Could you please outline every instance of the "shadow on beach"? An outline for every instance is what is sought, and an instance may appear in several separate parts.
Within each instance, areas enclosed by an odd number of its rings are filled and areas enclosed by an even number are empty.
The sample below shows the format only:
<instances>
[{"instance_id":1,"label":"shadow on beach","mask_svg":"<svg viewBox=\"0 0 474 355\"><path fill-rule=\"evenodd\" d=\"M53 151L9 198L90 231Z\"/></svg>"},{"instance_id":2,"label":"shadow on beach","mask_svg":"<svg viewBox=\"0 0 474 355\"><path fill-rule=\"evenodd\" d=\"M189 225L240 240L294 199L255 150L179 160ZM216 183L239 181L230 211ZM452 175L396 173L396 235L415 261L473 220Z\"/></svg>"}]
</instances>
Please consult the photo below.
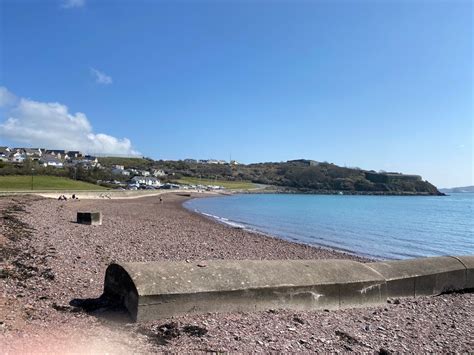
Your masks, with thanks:
<instances>
[{"instance_id":1,"label":"shadow on beach","mask_svg":"<svg viewBox=\"0 0 474 355\"><path fill-rule=\"evenodd\" d=\"M66 307L63 311L78 312L83 312L93 316L99 319L114 323L123 324L133 322L128 312L124 306L102 295L97 298L91 298L81 299L77 298L73 299L69 302L70 307Z\"/></svg>"}]
</instances>

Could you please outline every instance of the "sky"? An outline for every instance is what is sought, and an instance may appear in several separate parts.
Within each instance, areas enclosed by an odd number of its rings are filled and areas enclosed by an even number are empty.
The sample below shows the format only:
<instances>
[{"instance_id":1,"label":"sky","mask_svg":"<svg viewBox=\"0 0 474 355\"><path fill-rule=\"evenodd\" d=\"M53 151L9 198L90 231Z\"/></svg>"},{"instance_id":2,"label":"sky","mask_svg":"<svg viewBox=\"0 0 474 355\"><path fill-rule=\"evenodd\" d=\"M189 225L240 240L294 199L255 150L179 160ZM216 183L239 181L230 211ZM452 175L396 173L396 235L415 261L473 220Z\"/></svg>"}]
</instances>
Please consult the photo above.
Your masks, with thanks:
<instances>
[{"instance_id":1,"label":"sky","mask_svg":"<svg viewBox=\"0 0 474 355\"><path fill-rule=\"evenodd\" d=\"M233 159L245 163L304 158L331 162L343 166L419 174L439 187L473 185L473 6L471 1L419 1L415 0L379 1L260 1L44 0L0 0L0 145L40 147L86 151L93 154L141 155L157 159Z\"/></svg>"}]
</instances>

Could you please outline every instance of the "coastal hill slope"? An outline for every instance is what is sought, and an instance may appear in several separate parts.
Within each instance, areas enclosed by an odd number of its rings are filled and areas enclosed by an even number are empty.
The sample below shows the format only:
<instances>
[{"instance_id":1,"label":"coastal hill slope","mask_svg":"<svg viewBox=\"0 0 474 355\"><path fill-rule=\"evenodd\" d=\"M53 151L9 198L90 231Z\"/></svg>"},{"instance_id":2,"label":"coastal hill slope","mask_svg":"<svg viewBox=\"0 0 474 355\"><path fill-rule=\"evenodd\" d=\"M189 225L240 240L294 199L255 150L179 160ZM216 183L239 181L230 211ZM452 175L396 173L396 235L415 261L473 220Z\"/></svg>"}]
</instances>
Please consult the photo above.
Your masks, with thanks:
<instances>
[{"instance_id":1,"label":"coastal hill slope","mask_svg":"<svg viewBox=\"0 0 474 355\"><path fill-rule=\"evenodd\" d=\"M238 181L249 181L255 183L276 186L278 190L288 192L327 193L340 192L358 194L412 194L441 195L436 187L418 175L409 175L392 172L383 172L369 171L356 168L341 167L331 163L302 159L283 162L271 162L243 165L245 164L207 164L194 161L157 161L149 160L145 163L150 167L161 169L176 179L183 177L190 177L215 180Z\"/></svg>"}]
</instances>

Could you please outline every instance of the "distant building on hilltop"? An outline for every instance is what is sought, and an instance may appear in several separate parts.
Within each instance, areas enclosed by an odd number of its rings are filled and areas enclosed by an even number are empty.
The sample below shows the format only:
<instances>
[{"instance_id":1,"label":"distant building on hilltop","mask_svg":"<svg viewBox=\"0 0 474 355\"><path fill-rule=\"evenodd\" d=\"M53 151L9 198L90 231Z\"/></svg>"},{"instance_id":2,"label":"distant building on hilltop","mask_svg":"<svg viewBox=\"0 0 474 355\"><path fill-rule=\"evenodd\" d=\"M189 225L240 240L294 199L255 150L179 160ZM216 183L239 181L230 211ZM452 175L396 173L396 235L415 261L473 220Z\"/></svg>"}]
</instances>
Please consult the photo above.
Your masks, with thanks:
<instances>
[{"instance_id":1,"label":"distant building on hilltop","mask_svg":"<svg viewBox=\"0 0 474 355\"><path fill-rule=\"evenodd\" d=\"M298 159L296 160L288 160L287 163L292 163L301 164L307 166L316 166L320 163L314 160L302 159Z\"/></svg>"}]
</instances>

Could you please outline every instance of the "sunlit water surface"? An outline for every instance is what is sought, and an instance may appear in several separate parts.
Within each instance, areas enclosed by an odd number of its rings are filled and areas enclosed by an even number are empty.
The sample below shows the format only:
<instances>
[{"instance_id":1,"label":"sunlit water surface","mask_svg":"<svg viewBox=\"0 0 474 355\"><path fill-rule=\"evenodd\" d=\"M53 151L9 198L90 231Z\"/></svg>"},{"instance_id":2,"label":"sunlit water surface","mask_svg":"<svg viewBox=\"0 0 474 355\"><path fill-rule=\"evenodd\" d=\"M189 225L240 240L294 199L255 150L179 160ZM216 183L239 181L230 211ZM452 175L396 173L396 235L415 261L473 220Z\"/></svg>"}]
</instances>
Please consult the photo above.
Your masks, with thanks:
<instances>
[{"instance_id":1,"label":"sunlit water surface","mask_svg":"<svg viewBox=\"0 0 474 355\"><path fill-rule=\"evenodd\" d=\"M246 194L222 197L193 199L184 203L187 208L207 215L224 223L269 234L293 241L349 251L361 255L379 258L401 259L426 256L474 254L474 220L473 215L474 193L459 193L444 197L366 196L325 195Z\"/></svg>"}]
</instances>

